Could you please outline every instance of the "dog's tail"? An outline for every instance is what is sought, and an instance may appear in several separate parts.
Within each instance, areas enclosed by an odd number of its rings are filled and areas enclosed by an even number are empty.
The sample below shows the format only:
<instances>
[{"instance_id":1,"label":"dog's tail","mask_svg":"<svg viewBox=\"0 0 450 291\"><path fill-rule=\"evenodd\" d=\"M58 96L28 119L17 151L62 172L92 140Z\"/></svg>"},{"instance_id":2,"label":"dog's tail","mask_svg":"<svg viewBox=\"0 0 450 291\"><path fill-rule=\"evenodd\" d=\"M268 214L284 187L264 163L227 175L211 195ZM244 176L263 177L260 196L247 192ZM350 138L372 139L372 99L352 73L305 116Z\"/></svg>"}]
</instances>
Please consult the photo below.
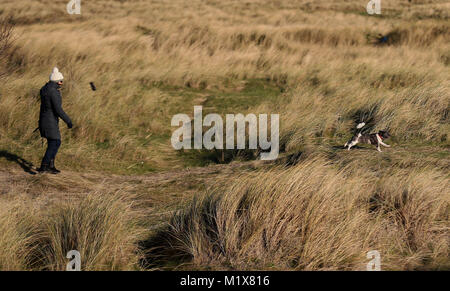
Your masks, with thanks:
<instances>
[{"instance_id":1,"label":"dog's tail","mask_svg":"<svg viewBox=\"0 0 450 291\"><path fill-rule=\"evenodd\" d=\"M364 124L366 123L363 122L359 123L356 127L356 129L360 129L364 127L366 125Z\"/></svg>"}]
</instances>

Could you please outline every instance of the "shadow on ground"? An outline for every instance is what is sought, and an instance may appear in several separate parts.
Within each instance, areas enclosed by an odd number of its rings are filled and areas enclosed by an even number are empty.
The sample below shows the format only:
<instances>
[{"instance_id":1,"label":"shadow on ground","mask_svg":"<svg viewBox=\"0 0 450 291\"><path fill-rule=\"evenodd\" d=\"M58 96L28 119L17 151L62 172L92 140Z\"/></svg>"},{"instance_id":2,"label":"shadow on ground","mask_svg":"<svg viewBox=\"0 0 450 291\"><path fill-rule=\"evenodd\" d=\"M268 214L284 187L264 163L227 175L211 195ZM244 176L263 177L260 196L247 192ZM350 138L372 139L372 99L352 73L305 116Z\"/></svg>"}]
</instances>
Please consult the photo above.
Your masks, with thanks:
<instances>
[{"instance_id":1,"label":"shadow on ground","mask_svg":"<svg viewBox=\"0 0 450 291\"><path fill-rule=\"evenodd\" d=\"M160 229L153 235L139 242L139 248L144 254L143 258L140 259L139 264L141 268L149 270L153 269L168 270L173 270L182 265L187 263L192 260L192 256L180 247L175 239L171 237L168 228Z\"/></svg>"},{"instance_id":2,"label":"shadow on ground","mask_svg":"<svg viewBox=\"0 0 450 291\"><path fill-rule=\"evenodd\" d=\"M2 158L2 157L9 161L15 162L16 163L26 172L30 174L34 175L37 173L33 171L33 164L30 162L24 159L23 158L4 150L1 150L0 153L0 158Z\"/></svg>"},{"instance_id":3,"label":"shadow on ground","mask_svg":"<svg viewBox=\"0 0 450 291\"><path fill-rule=\"evenodd\" d=\"M350 151L355 150L368 150L368 148L367 147L363 147L356 145L354 147L353 145ZM342 146L332 146L332 149L335 150L349 150L346 147Z\"/></svg>"}]
</instances>

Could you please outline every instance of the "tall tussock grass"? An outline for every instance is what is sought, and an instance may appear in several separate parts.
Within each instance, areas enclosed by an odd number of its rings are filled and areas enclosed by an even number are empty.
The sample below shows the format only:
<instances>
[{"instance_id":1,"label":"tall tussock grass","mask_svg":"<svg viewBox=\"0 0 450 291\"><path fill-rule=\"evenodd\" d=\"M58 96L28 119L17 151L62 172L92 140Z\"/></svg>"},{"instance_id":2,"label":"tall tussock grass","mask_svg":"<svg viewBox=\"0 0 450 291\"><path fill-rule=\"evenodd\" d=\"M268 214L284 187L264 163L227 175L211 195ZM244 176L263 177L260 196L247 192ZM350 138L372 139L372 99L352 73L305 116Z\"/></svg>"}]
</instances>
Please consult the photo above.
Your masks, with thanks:
<instances>
[{"instance_id":1,"label":"tall tussock grass","mask_svg":"<svg viewBox=\"0 0 450 291\"><path fill-rule=\"evenodd\" d=\"M365 256L369 250L377 250L381 253L382 269L439 269L448 268L449 256L448 244L449 182L445 174L431 170L404 171L397 168L387 170L377 177L377 173L356 167L350 176L346 168L339 169L323 157L314 157L289 168L276 168L263 172L245 174L231 182L225 178L204 195L197 196L190 205L173 216L169 226L161 231L158 236L165 239L165 251L186 258L185 262L202 269L229 269L242 270L255 269L308 270L364 270L368 261Z\"/></svg>"},{"instance_id":2,"label":"tall tussock grass","mask_svg":"<svg viewBox=\"0 0 450 291\"><path fill-rule=\"evenodd\" d=\"M0 20L0 62L4 63L7 60L8 54L9 56L8 52L11 47L14 40L13 38L14 26L14 25L10 23L10 18L4 17L3 16ZM0 78L4 76L7 73L3 70L1 70L0 73Z\"/></svg>"},{"instance_id":3,"label":"tall tussock grass","mask_svg":"<svg viewBox=\"0 0 450 291\"><path fill-rule=\"evenodd\" d=\"M26 207L23 202L15 201L16 202L5 203L1 203L0 208L0 270L24 270L27 263L27 259L31 254L32 249L25 247L33 241L34 237L32 233L27 228L28 225L26 220L24 220L24 212L22 212Z\"/></svg>"},{"instance_id":4,"label":"tall tussock grass","mask_svg":"<svg viewBox=\"0 0 450 291\"><path fill-rule=\"evenodd\" d=\"M35 209L29 204L23 203L17 206L15 201L8 202L0 214L0 229L2 230L0 238L0 266L2 270L65 270L69 259L65 257L69 251L76 250L80 252L82 270L129 270L136 269L139 256L136 243L142 230L137 224L138 215L131 208L131 201L119 193L93 193L78 201L63 201L42 209Z\"/></svg>"}]
</instances>

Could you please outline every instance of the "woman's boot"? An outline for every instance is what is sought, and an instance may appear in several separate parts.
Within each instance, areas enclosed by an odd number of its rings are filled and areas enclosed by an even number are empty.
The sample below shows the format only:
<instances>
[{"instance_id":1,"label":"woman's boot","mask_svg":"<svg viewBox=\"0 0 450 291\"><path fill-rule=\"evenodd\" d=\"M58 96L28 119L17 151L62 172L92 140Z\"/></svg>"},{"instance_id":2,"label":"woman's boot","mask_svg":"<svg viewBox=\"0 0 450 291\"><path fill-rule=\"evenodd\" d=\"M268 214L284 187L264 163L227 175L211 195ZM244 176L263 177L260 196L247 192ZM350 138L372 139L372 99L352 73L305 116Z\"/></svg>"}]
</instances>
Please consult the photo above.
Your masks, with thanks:
<instances>
[{"instance_id":1,"label":"woman's boot","mask_svg":"<svg viewBox=\"0 0 450 291\"><path fill-rule=\"evenodd\" d=\"M56 169L54 164L54 160L53 158L50 162L50 163L49 167L51 171L55 174L61 173L60 172L60 170Z\"/></svg>"},{"instance_id":2,"label":"woman's boot","mask_svg":"<svg viewBox=\"0 0 450 291\"><path fill-rule=\"evenodd\" d=\"M40 167L40 168L37 169L37 171L41 173L46 172L50 171L49 170L49 166L48 164L44 164L42 163Z\"/></svg>"},{"instance_id":3,"label":"woman's boot","mask_svg":"<svg viewBox=\"0 0 450 291\"><path fill-rule=\"evenodd\" d=\"M57 169L55 172L55 170L50 168L50 165L46 164L41 164L41 167L36 170L40 173L44 173L57 174L60 172L58 171L57 173Z\"/></svg>"}]
</instances>

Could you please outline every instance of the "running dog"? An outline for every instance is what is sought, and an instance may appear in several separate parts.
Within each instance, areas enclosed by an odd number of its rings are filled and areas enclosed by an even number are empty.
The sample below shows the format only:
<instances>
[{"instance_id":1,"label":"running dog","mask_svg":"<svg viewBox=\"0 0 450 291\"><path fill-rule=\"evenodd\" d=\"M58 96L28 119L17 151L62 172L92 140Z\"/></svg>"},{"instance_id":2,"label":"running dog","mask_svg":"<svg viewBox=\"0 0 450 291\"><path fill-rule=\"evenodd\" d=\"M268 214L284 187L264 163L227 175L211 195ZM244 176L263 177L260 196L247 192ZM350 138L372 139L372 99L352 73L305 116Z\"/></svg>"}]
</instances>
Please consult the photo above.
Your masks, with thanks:
<instances>
[{"instance_id":1,"label":"running dog","mask_svg":"<svg viewBox=\"0 0 450 291\"><path fill-rule=\"evenodd\" d=\"M386 131L380 131L377 133L367 134L363 134L360 132L353 136L352 139L347 142L344 146L344 147L348 147L348 151L349 150L354 146L359 143L372 144L377 146L377 151L381 152L380 144L386 147L390 147L390 145L385 144L382 139L386 139L390 137L390 134ZM365 124L366 123L362 123L358 124L357 129L361 129Z\"/></svg>"}]
</instances>

